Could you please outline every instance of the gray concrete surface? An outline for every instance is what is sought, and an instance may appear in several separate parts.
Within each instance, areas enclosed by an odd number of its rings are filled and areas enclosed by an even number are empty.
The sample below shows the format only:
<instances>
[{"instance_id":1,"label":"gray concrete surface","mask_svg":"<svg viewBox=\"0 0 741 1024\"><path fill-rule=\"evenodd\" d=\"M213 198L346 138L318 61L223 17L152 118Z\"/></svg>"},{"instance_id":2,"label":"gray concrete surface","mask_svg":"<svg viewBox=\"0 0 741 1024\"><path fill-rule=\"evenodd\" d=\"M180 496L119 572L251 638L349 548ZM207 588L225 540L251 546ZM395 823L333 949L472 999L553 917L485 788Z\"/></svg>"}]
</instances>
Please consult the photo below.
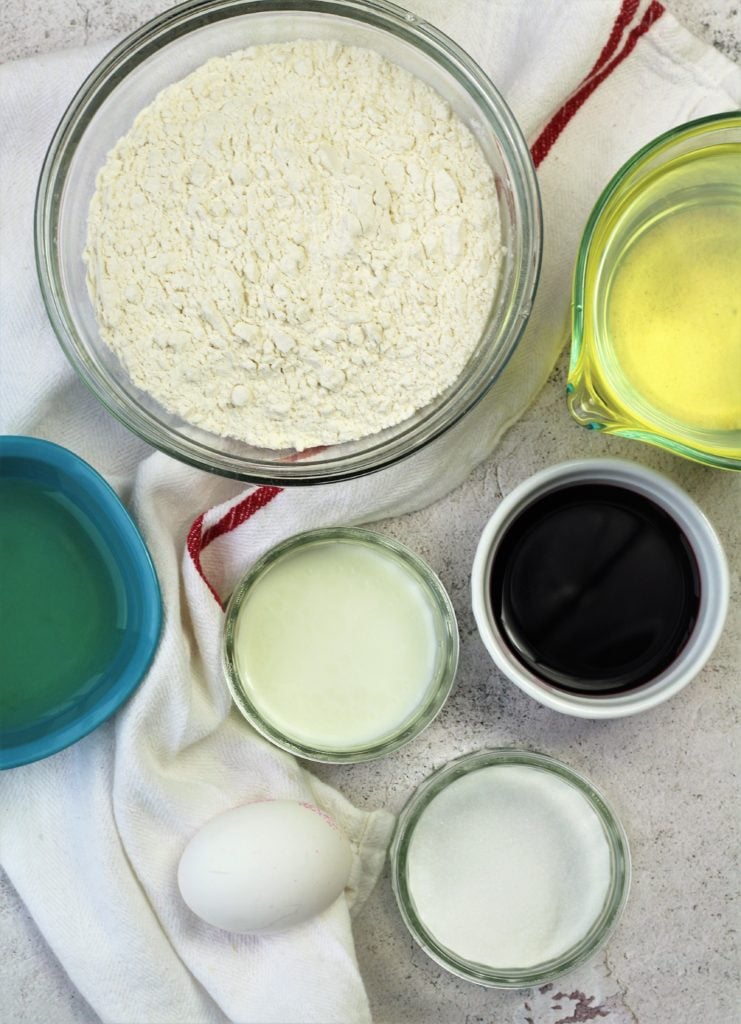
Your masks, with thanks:
<instances>
[{"instance_id":1,"label":"gray concrete surface","mask_svg":"<svg viewBox=\"0 0 741 1024\"><path fill-rule=\"evenodd\" d=\"M571 422L564 403L565 355L534 406L504 439L497 453L451 496L422 512L378 526L416 549L441 576L455 603L461 631L461 664L457 688L440 717L422 737L388 759L364 766L318 769L318 774L361 805L399 809L422 778L452 757L483 746L513 744L542 750L567 761L605 790L624 823L632 845L635 880L626 912L609 945L588 973L562 981L561 1013L552 1013L554 992L502 993L459 982L428 959L406 934L385 875L355 923L356 948L377 1024L517 1024L606 1019L612 1024L737 1024L740 1008L738 871L739 802L736 775L739 767L738 690L741 655L741 477L704 468L648 447L588 433ZM715 524L728 554L732 577L731 611L723 637L709 665L689 687L668 704L630 720L598 723L566 718L539 706L497 675L476 634L468 598L469 570L479 532L501 497L532 472L563 459L596 455L622 456L663 471L696 499ZM5 878L0 875L0 1021L18 1024L94 1024L98 1018L74 990ZM83 44L127 31L164 7L162 0L50 0L44 4L5 0L0 8L0 61ZM667 5L690 29L736 60L741 53L741 22L737 0L670 0ZM607 1000L599 1012L586 987L599 981Z\"/></svg>"}]
</instances>

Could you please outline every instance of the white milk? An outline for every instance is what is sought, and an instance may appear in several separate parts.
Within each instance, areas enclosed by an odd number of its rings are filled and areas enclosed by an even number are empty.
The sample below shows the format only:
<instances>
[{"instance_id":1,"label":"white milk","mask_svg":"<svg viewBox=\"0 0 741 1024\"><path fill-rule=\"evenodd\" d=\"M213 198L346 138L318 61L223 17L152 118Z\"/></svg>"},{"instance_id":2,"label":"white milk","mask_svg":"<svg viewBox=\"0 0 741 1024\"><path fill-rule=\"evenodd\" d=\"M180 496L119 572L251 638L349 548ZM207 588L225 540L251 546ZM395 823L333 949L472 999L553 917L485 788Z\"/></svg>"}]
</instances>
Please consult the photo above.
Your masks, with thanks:
<instances>
[{"instance_id":1,"label":"white milk","mask_svg":"<svg viewBox=\"0 0 741 1024\"><path fill-rule=\"evenodd\" d=\"M421 584L407 568L382 551L359 544L330 542L295 549L273 565L256 583L241 608L235 628L235 660L246 694L264 718L290 738L319 748L344 749L374 741L394 731L414 713L427 694L434 676L437 641L432 606Z\"/></svg>"},{"instance_id":2,"label":"white milk","mask_svg":"<svg viewBox=\"0 0 741 1024\"><path fill-rule=\"evenodd\" d=\"M436 940L463 958L496 968L529 968L564 953L586 935L604 905L610 885L610 850L598 815L581 792L559 776L525 765L501 765L482 768L454 781L433 798L415 826L408 853L407 872L409 891L420 919Z\"/></svg>"}]
</instances>

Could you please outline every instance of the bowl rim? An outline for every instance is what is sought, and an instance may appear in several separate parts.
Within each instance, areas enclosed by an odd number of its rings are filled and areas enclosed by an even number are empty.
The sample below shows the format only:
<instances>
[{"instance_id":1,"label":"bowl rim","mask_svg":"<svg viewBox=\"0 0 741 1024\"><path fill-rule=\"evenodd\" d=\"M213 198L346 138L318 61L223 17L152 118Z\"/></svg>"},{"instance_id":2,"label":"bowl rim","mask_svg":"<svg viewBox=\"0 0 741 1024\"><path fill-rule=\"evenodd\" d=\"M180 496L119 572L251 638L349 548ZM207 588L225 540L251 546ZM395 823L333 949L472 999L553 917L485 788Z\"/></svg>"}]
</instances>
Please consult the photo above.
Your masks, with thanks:
<instances>
[{"instance_id":1,"label":"bowl rim","mask_svg":"<svg viewBox=\"0 0 741 1024\"><path fill-rule=\"evenodd\" d=\"M40 736L9 746L4 735L0 739L0 770L31 763L61 751L91 732L117 711L142 681L152 663L160 641L163 616L161 592L152 558L136 525L116 493L102 476L88 463L69 449L45 439L21 435L2 435L0 439L0 465L7 466L12 459L67 478L74 486L65 496L84 512L87 504L79 499L91 496L105 511L107 522L121 542L114 547L107 543L109 552L117 564L127 563L132 567L134 584L138 588L142 611L139 635L130 659L122 672L111 680L94 705L71 721ZM0 472L0 477L20 478L17 473Z\"/></svg>"},{"instance_id":2,"label":"bowl rim","mask_svg":"<svg viewBox=\"0 0 741 1024\"><path fill-rule=\"evenodd\" d=\"M34 221L36 267L42 296L51 324L63 351L87 387L125 427L170 456L201 469L237 479L280 486L325 483L351 479L381 470L414 454L458 423L485 395L500 376L519 343L534 302L542 259L542 214L539 185L527 143L508 105L481 67L453 40L428 22L386 0L186 0L143 24L112 49L84 80L61 119L48 148L37 187ZM425 54L463 86L496 129L497 142L510 172L509 185L516 193L526 238L517 265L513 267L506 330L499 331L495 351L464 394L454 383L438 405L405 428L403 423L367 437L367 448L317 461L309 459L323 449L309 449L303 460L300 453L286 452L283 458L260 459L227 452L217 447L222 439L208 433L208 443L179 433L136 403L125 390L122 396L111 391L109 375L93 366L67 315L67 302L58 283L56 251L59 198L78 141L86 129L86 121L138 61L158 48L161 35L173 34L173 39L224 17L247 16L274 12L326 14L368 24L396 35ZM477 344L481 346L493 324L494 304Z\"/></svg>"},{"instance_id":3,"label":"bowl rim","mask_svg":"<svg viewBox=\"0 0 741 1024\"><path fill-rule=\"evenodd\" d=\"M729 603L730 584L728 566L720 540L708 518L688 494L667 477L638 463L614 458L595 458L563 462L543 469L523 481L504 498L484 527L477 546L471 574L471 594L472 608L479 635L490 656L504 676L544 706L564 714L591 719L621 718L651 709L671 698L691 682L709 660L723 631ZM540 496L565 485L590 482L612 484L636 491L668 513L685 535L693 551L700 575L701 595L698 617L688 642L673 662L653 679L625 693L589 696L565 691L538 677L516 658L496 627L491 607L488 583L494 552L501 536L520 511Z\"/></svg>"}]
</instances>

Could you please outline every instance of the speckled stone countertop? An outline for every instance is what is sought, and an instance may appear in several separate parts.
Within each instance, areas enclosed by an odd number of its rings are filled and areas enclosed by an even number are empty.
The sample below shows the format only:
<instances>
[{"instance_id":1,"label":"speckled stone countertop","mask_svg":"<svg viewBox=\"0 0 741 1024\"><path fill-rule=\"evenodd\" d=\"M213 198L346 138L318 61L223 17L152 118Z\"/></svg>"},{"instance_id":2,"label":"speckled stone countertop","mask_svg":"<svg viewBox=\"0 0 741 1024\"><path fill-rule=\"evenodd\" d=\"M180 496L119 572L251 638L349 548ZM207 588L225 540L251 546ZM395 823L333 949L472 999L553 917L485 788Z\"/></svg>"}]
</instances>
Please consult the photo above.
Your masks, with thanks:
<instances>
[{"instance_id":1,"label":"speckled stone countertop","mask_svg":"<svg viewBox=\"0 0 741 1024\"><path fill-rule=\"evenodd\" d=\"M431 563L448 589L458 613L461 637L460 681L443 714L421 738L382 762L352 767L320 767L317 773L361 806L400 809L418 782L452 757L484 746L524 745L564 759L606 792L630 835L634 868L633 888L623 920L596 965L606 996L601 1008L575 978L533 993L491 991L457 980L429 960L406 933L385 874L355 923L357 952L376 1024L546 1024L606 1019L617 1024L737 1024L741 1002L739 967L738 841L741 812L736 777L739 766L739 673L741 662L741 476L710 470L649 447L584 431L569 419L564 399L565 354L535 404L505 437L496 454L446 499L401 521L387 521L378 528L402 539ZM700 504L714 524L725 547L731 570L731 610L724 634L710 664L689 687L665 706L632 718L608 722L581 721L546 710L497 675L476 633L469 601L469 570L480 531L501 497L535 471L568 458L602 455L624 456L666 473ZM93 1024L99 1019L72 986L4 876L0 872L0 1020L17 1024ZM0 61L86 44L132 30L166 5L160 0L4 0L0 8ZM741 58L741 8L735 0L665 0L666 6L695 33L738 62Z\"/></svg>"}]
</instances>

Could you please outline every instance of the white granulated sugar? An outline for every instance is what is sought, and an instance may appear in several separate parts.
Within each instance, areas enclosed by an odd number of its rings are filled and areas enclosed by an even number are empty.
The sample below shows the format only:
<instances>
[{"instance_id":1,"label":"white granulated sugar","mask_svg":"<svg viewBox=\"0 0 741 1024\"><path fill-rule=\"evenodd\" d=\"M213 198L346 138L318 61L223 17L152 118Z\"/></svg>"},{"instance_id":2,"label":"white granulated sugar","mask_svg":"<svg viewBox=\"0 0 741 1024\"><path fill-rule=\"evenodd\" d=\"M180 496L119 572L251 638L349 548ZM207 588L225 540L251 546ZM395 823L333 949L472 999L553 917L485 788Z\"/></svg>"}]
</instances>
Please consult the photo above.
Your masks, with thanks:
<instances>
[{"instance_id":1,"label":"white granulated sugar","mask_svg":"<svg viewBox=\"0 0 741 1024\"><path fill-rule=\"evenodd\" d=\"M259 46L212 60L160 94L107 156L91 203L85 256L90 290L104 341L120 356L134 383L188 421L210 431L274 449L330 444L364 436L406 419L455 381L480 337L497 282L501 249L498 205L493 175L475 138L434 90L373 51L322 40Z\"/></svg>"},{"instance_id":2,"label":"white granulated sugar","mask_svg":"<svg viewBox=\"0 0 741 1024\"><path fill-rule=\"evenodd\" d=\"M416 824L409 848L407 873L409 890L421 921L438 941L461 957L499 969L530 968L565 953L585 936L603 909L610 884L610 849L598 816L584 794L560 777L524 765L500 765L481 769L459 778L434 797Z\"/></svg>"}]
</instances>

